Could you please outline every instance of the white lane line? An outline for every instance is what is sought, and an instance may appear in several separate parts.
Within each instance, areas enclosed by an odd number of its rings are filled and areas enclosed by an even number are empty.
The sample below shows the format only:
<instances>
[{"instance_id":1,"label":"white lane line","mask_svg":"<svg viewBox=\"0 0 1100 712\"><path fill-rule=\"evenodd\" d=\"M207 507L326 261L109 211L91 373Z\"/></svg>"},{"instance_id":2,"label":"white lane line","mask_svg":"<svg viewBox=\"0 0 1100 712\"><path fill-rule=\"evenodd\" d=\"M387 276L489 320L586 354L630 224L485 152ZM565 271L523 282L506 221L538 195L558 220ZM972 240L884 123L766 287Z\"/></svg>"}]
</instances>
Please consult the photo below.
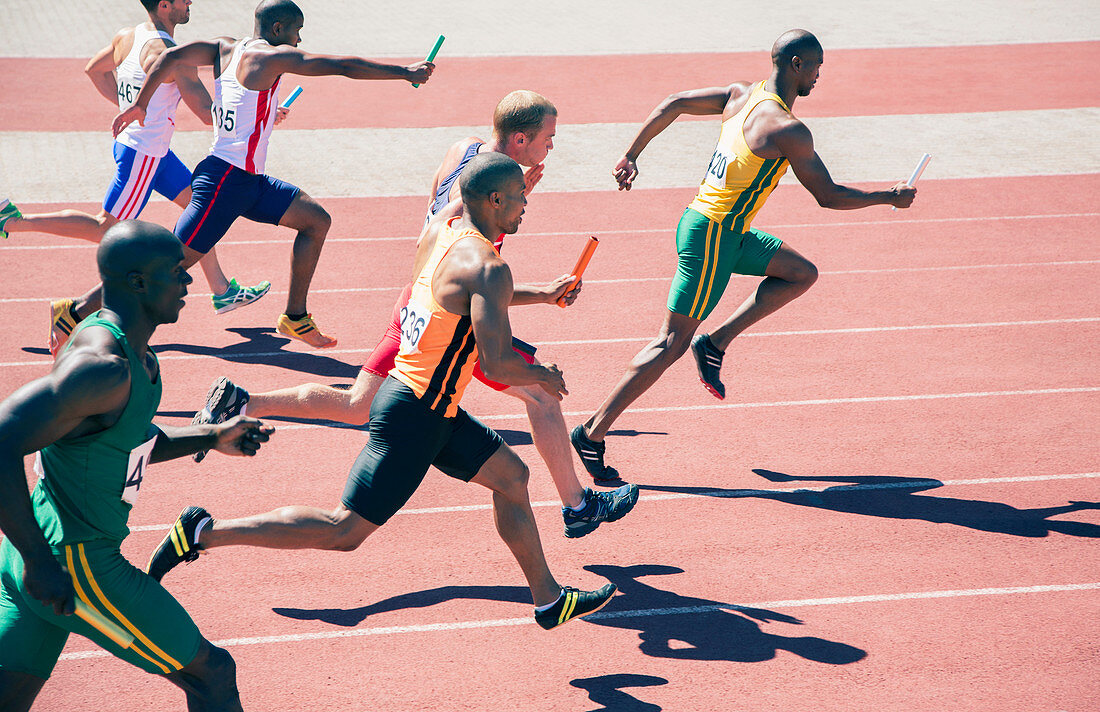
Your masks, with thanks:
<instances>
[{"instance_id":1,"label":"white lane line","mask_svg":"<svg viewBox=\"0 0 1100 712\"><path fill-rule=\"evenodd\" d=\"M1100 264L1100 260L1085 260L1013 263L993 263L989 264L886 268L873 268L848 270L820 271L821 276L836 276L851 275L962 271L967 270L1006 269L1077 266ZM311 294L390 292L397 293L403 286L383 286L381 287L356 287L311 289ZM671 282L672 275L664 276L584 280L587 285L653 282ZM43 303L63 297L26 297L0 298L0 304L9 303ZM190 298L209 298L212 293L189 293ZM272 290L267 294L276 295L287 295L288 291Z\"/></svg>"},{"instance_id":2,"label":"white lane line","mask_svg":"<svg viewBox=\"0 0 1100 712\"><path fill-rule=\"evenodd\" d=\"M928 487L931 483L925 478L915 478L911 480L864 484L851 484L832 482L818 485L793 488L756 488L703 490L689 493L662 493L647 491L643 492L642 498L646 502L706 497L734 498L767 496L777 494L794 494L806 492L822 492L829 490L831 494L871 490L912 488L918 486ZM933 489L950 486L1069 480L1100 477L1100 472L979 478L950 480L937 480L940 484ZM438 514L492 510L492 503L422 508L412 508L400 510L397 515L415 515ZM130 533L152 531L161 532L167 530L170 524L132 526ZM557 500L531 502L533 508L561 508L561 502Z\"/></svg>"},{"instance_id":3,"label":"white lane line","mask_svg":"<svg viewBox=\"0 0 1100 712\"><path fill-rule=\"evenodd\" d=\"M987 328L1052 325L1100 322L1100 317L1076 317L1059 319L922 325L867 327L856 327L837 329L821 329L774 332L751 332L743 334L738 338L870 333L916 331L947 329ZM300 356L305 352L280 351L228 354L212 354L158 355L159 361L178 361L214 357L226 360L252 360L260 358L270 358ZM536 341L530 342L539 348L557 346L649 342L653 336L600 339L562 340L552 341ZM51 366L53 360L41 359L36 361L0 362L0 367ZM373 349L339 349L325 350L324 355L369 354Z\"/></svg>"},{"instance_id":4,"label":"white lane line","mask_svg":"<svg viewBox=\"0 0 1100 712\"><path fill-rule=\"evenodd\" d=\"M764 226L769 230L810 229L838 227L879 226L886 224L923 224L1028 220L1083 218L1098 217L1100 213L1085 212L1083 213L1035 214L1012 216L987 216L909 219L884 219L859 221L771 224ZM668 227L656 228L625 228L609 230L581 230L550 232L523 232L520 238L586 236L591 235L623 235L675 233L675 224ZM77 249L94 250L98 245L81 240L59 245L27 245L14 243L8 242L0 246L0 254L7 251L73 250ZM340 243L403 242L415 241L418 236L403 236L355 237L328 237L325 244ZM256 245L289 245L293 238L288 234L284 239L228 240L218 244L219 249L230 247L246 247Z\"/></svg>"},{"instance_id":5,"label":"white lane line","mask_svg":"<svg viewBox=\"0 0 1100 712\"><path fill-rule=\"evenodd\" d=\"M994 391L859 397L762 402L681 406L667 406L644 408L628 408L623 414L660 413L782 407L797 407L823 405L838 405L895 402L907 402L972 398L1053 395L1100 392L1100 387L1073 387L1069 388L1036 389L1005 391ZM486 422L525 420L527 414L511 413L512 414L478 415L479 420ZM276 427L283 431L347 426L324 424L293 424ZM563 412L563 417L578 418L590 416L592 412L584 411Z\"/></svg>"},{"instance_id":6,"label":"white lane line","mask_svg":"<svg viewBox=\"0 0 1100 712\"><path fill-rule=\"evenodd\" d=\"M1100 582L1088 583L908 592L809 599L779 600L745 604L723 604L610 611L601 611L585 618L590 622L607 620L675 615L691 615L727 611L746 611L762 609L797 608L815 606L842 605L983 596L999 596L1080 591L1100 589ZM330 630L306 633L244 637L212 641L218 647L239 647L253 645L294 643L307 641L370 636L386 636L416 633L431 633L531 625L535 623L533 616L518 618L367 628L357 628L349 630ZM103 649L62 654L59 659L63 661L112 656Z\"/></svg>"}]
</instances>

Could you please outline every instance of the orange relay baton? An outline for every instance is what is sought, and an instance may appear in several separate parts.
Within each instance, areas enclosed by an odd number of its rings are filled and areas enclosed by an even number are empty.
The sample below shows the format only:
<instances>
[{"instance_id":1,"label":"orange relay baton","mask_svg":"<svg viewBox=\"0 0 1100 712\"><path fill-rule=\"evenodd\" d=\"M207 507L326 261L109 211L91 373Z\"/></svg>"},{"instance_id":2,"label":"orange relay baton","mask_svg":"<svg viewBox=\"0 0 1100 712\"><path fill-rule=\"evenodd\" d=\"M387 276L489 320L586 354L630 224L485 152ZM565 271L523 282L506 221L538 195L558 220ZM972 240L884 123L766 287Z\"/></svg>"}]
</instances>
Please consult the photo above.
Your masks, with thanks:
<instances>
[{"instance_id":1,"label":"orange relay baton","mask_svg":"<svg viewBox=\"0 0 1100 712\"><path fill-rule=\"evenodd\" d=\"M574 278L565 293L567 293L575 288L581 280L583 273L586 268L598 245L598 239L594 236L590 236L571 274ZM565 309L566 305L564 293L557 301L558 306Z\"/></svg>"},{"instance_id":2,"label":"orange relay baton","mask_svg":"<svg viewBox=\"0 0 1100 712\"><path fill-rule=\"evenodd\" d=\"M86 622L94 627L124 649L128 649L134 640L134 636L89 606L79 598L75 599L75 614Z\"/></svg>"}]
</instances>

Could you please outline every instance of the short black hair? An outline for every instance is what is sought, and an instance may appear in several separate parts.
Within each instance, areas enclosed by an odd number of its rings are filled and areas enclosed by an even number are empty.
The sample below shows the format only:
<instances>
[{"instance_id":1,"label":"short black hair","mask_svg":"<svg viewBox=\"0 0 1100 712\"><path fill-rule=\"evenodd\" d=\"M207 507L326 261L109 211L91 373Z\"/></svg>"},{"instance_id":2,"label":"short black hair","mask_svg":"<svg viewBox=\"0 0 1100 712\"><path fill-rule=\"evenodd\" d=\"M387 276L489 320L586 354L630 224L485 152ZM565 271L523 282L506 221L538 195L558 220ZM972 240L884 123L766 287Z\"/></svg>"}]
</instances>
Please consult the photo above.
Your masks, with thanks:
<instances>
[{"instance_id":1,"label":"short black hair","mask_svg":"<svg viewBox=\"0 0 1100 712\"><path fill-rule=\"evenodd\" d=\"M459 180L463 203L468 203L486 198L493 192L499 191L509 179L518 178L523 181L523 170L516 161L504 154L495 152L488 152L475 155L463 170Z\"/></svg>"},{"instance_id":2,"label":"short black hair","mask_svg":"<svg viewBox=\"0 0 1100 712\"><path fill-rule=\"evenodd\" d=\"M261 0L255 11L256 26L265 30L270 28L277 22L285 24L298 20L304 19L304 13L293 0Z\"/></svg>"},{"instance_id":3,"label":"short black hair","mask_svg":"<svg viewBox=\"0 0 1100 712\"><path fill-rule=\"evenodd\" d=\"M148 13L154 13L157 9L161 0L141 0L141 3Z\"/></svg>"},{"instance_id":4,"label":"short black hair","mask_svg":"<svg viewBox=\"0 0 1100 712\"><path fill-rule=\"evenodd\" d=\"M782 34L774 43L771 54L774 67L783 68L789 65L792 58L796 56L807 59L810 53L823 54L823 49L818 39L810 32L800 29L793 29Z\"/></svg>"}]
</instances>

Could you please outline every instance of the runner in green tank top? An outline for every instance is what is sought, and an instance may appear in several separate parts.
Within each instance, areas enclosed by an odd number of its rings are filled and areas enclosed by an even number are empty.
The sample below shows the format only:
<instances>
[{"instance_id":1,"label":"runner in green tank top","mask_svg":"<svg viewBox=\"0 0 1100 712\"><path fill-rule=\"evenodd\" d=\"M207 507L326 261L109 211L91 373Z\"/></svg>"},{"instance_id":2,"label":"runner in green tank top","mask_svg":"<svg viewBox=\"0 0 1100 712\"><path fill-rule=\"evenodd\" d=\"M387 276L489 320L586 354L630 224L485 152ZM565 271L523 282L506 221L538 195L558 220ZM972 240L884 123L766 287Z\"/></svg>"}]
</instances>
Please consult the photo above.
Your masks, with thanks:
<instances>
[{"instance_id":1,"label":"runner in green tank top","mask_svg":"<svg viewBox=\"0 0 1100 712\"><path fill-rule=\"evenodd\" d=\"M696 198L684 212L677 230L678 265L667 303L668 310L658 336L639 353L613 391L591 418L571 431L571 440L588 472L597 480L616 480L619 473L604 464L604 437L619 415L691 347L701 380L708 391L722 400L726 393L718 375L726 347L745 329L807 291L818 277L815 265L775 237L751 227L751 221L788 167L824 208L853 209L882 204L908 208L917 191L901 182L888 190L868 192L836 184L815 151L810 131L790 112L796 98L810 94L823 62L823 49L815 36L803 30L791 30L778 38L772 48L773 71L766 81L682 92L669 96L652 112L613 171L621 190L629 190L638 172L636 161L643 149L681 114L722 116L722 131ZM691 337L717 304L732 273L766 277L751 296L712 333Z\"/></svg>"},{"instance_id":2,"label":"runner in green tank top","mask_svg":"<svg viewBox=\"0 0 1100 712\"><path fill-rule=\"evenodd\" d=\"M103 309L82 322L48 375L23 386L0 404L0 528L6 536L0 548L0 710L29 710L57 661L70 632L82 634L124 660L151 672L162 674L186 692L189 708L241 709L230 655L206 641L181 605L151 577L129 564L120 553L130 511L138 497L147 465L211 448L232 455L253 455L273 430L254 419L238 418L222 424L176 428L151 424L162 394L159 362L147 344L157 325L176 321L191 279L184 270L181 244L170 231L147 223L122 221L107 231L96 255L104 286ZM134 638L125 647L73 614L77 599ZM23 457L36 452L37 485L29 495Z\"/></svg>"}]
</instances>

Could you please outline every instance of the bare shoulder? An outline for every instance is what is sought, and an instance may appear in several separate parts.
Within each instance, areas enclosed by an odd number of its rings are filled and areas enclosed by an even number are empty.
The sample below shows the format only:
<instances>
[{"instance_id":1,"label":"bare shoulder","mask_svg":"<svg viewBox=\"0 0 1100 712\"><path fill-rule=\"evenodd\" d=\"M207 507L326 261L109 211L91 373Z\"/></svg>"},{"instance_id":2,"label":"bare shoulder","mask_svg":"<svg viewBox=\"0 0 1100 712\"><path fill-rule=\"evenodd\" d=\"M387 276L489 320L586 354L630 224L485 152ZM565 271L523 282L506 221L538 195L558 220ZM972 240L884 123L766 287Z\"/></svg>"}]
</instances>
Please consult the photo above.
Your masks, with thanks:
<instances>
[{"instance_id":1,"label":"bare shoulder","mask_svg":"<svg viewBox=\"0 0 1100 712\"><path fill-rule=\"evenodd\" d=\"M104 329L89 328L82 331L75 337L74 341L57 360L50 375L59 394L80 400L93 399L102 400L101 412L106 412L115 408L129 397L131 375L129 362L115 338Z\"/></svg>"},{"instance_id":2,"label":"bare shoulder","mask_svg":"<svg viewBox=\"0 0 1100 712\"><path fill-rule=\"evenodd\" d=\"M121 63L132 48L135 31L135 27L126 27L119 30L112 39L111 45L116 66Z\"/></svg>"},{"instance_id":3,"label":"bare shoulder","mask_svg":"<svg viewBox=\"0 0 1100 712\"><path fill-rule=\"evenodd\" d=\"M478 256L476 260L470 267L472 282L471 291L489 295L509 295L505 302L509 301L513 286L513 280L510 268L504 260L489 246L480 243L478 247Z\"/></svg>"},{"instance_id":4,"label":"bare shoulder","mask_svg":"<svg viewBox=\"0 0 1100 712\"><path fill-rule=\"evenodd\" d=\"M737 81L730 84L728 88L731 98L738 98L747 95L751 90L753 83L748 81Z\"/></svg>"},{"instance_id":5,"label":"bare shoulder","mask_svg":"<svg viewBox=\"0 0 1100 712\"><path fill-rule=\"evenodd\" d=\"M445 157L441 168L447 168L446 173L454 169L460 161L462 157L472 145L484 143L480 138L474 136L470 136L452 144Z\"/></svg>"},{"instance_id":6,"label":"bare shoulder","mask_svg":"<svg viewBox=\"0 0 1100 712\"><path fill-rule=\"evenodd\" d=\"M745 81L739 81L728 85L727 90L728 96L725 107L723 108L722 115L723 120L727 120L738 113L744 105L751 92L752 83Z\"/></svg>"}]
</instances>

